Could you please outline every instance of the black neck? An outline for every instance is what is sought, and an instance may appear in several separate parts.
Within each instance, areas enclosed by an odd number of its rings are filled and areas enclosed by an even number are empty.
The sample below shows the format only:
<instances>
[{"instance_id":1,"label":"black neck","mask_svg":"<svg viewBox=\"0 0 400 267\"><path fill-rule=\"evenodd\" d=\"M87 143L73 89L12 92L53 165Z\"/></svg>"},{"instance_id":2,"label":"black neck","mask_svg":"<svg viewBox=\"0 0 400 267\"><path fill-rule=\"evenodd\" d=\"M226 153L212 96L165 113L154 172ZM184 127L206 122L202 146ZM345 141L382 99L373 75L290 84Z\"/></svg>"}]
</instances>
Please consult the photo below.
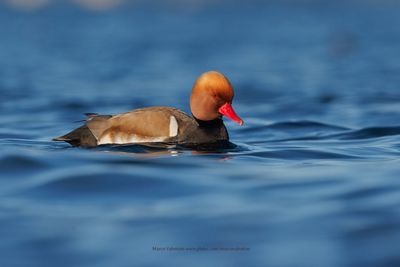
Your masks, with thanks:
<instances>
[{"instance_id":1,"label":"black neck","mask_svg":"<svg viewBox=\"0 0 400 267\"><path fill-rule=\"evenodd\" d=\"M200 120L195 117L192 115L195 121L198 123L200 127L207 128L214 128L220 126L222 123L223 125L223 120L221 118L213 119L215 120L206 121Z\"/></svg>"}]
</instances>

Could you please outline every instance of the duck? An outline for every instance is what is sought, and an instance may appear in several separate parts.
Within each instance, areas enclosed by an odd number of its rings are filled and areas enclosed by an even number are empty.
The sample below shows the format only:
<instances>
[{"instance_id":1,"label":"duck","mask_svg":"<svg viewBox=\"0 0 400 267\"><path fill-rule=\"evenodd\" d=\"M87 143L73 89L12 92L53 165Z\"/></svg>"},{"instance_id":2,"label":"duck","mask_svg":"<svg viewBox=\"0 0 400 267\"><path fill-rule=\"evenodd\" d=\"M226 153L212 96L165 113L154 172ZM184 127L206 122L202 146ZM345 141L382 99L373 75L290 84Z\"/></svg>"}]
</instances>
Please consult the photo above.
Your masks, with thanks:
<instances>
[{"instance_id":1,"label":"duck","mask_svg":"<svg viewBox=\"0 0 400 267\"><path fill-rule=\"evenodd\" d=\"M196 80L192 88L190 99L191 116L176 108L160 106L135 109L124 113L113 115L102 115L94 113L87 113L83 125L62 136L52 139L53 141L66 142L73 146L82 147L94 147L104 145L139 144L146 143L164 143L182 145L202 145L229 141L229 135L223 121L223 115L242 126L244 122L236 113L232 106L234 95L233 87L227 77L216 71L209 71L200 75Z\"/></svg>"}]
</instances>

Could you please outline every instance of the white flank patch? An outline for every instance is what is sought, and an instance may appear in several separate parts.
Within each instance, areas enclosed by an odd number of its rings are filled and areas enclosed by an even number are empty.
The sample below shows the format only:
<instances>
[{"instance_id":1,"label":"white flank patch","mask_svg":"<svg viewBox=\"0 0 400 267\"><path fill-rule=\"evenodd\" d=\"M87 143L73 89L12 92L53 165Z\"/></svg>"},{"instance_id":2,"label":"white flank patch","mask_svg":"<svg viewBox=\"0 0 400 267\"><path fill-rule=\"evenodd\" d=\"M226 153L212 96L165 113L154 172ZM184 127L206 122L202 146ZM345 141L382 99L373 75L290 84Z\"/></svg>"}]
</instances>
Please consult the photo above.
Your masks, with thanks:
<instances>
[{"instance_id":1,"label":"white flank patch","mask_svg":"<svg viewBox=\"0 0 400 267\"><path fill-rule=\"evenodd\" d=\"M103 137L98 141L98 145L109 144L125 144L142 143L146 143L161 142L165 141L168 137L143 137L135 135L131 135L127 137L126 136L122 137L124 135L115 135L113 139L109 137L111 136L107 135Z\"/></svg>"},{"instance_id":2,"label":"white flank patch","mask_svg":"<svg viewBox=\"0 0 400 267\"><path fill-rule=\"evenodd\" d=\"M169 132L169 137L174 137L178 135L178 123L175 117L171 115L170 117Z\"/></svg>"},{"instance_id":3,"label":"white flank patch","mask_svg":"<svg viewBox=\"0 0 400 267\"><path fill-rule=\"evenodd\" d=\"M113 143L112 140L111 140L109 135L105 135L107 136L103 136L98 139L98 145L108 144L112 144Z\"/></svg>"}]
</instances>

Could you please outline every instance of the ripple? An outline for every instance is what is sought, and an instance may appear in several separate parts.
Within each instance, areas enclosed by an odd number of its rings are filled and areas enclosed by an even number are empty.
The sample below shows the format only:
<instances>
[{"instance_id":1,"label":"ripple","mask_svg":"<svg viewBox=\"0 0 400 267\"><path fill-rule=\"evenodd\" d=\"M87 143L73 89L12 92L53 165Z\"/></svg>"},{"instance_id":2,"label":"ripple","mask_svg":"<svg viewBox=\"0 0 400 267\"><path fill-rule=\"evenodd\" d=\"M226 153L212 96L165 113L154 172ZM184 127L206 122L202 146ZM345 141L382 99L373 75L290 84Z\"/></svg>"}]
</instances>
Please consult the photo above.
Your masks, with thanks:
<instances>
[{"instance_id":1,"label":"ripple","mask_svg":"<svg viewBox=\"0 0 400 267\"><path fill-rule=\"evenodd\" d=\"M268 128L275 129L293 130L304 129L312 129L337 130L337 131L342 130L347 130L348 128L340 126L322 123L320 122L311 121L303 120L305 121L284 122L279 122L269 125Z\"/></svg>"},{"instance_id":2,"label":"ripple","mask_svg":"<svg viewBox=\"0 0 400 267\"><path fill-rule=\"evenodd\" d=\"M340 126L311 121L286 121L274 123L269 125L259 126L248 127L242 130L244 132L253 132L269 130L294 131L298 132L299 131L305 131L309 132L320 131L339 131L348 130L348 128Z\"/></svg>"},{"instance_id":3,"label":"ripple","mask_svg":"<svg viewBox=\"0 0 400 267\"><path fill-rule=\"evenodd\" d=\"M297 181L295 180L283 182L275 183L271 183L263 185L259 185L253 188L253 190L258 191L263 191L267 190L268 191L281 190L285 191L286 190L306 190L312 188L321 189L325 187L331 187L343 184L343 182L338 179L327 179L323 178L325 179L317 179Z\"/></svg>"},{"instance_id":4,"label":"ripple","mask_svg":"<svg viewBox=\"0 0 400 267\"><path fill-rule=\"evenodd\" d=\"M330 137L334 137L345 140L359 139L363 139L376 138L395 135L400 135L400 127L396 126L397 127L371 127L353 131L332 136Z\"/></svg>"},{"instance_id":5,"label":"ripple","mask_svg":"<svg viewBox=\"0 0 400 267\"><path fill-rule=\"evenodd\" d=\"M250 152L252 153L246 153L247 156L253 156L263 158L279 159L292 160L301 160L324 159L360 159L363 157L340 153L326 152L317 150L305 149L288 149L284 150L264 151Z\"/></svg>"},{"instance_id":6,"label":"ripple","mask_svg":"<svg viewBox=\"0 0 400 267\"><path fill-rule=\"evenodd\" d=\"M271 129L277 125L277 129L283 130L287 128L289 135L291 130L296 130L298 127L304 131L295 131L295 135L301 135L285 138L280 138L279 134L273 135L278 138L269 141L272 142L300 141L319 140L358 140L379 138L384 137L391 136L400 135L400 127L396 126L392 127L371 127L355 130L347 131L350 129L344 127L336 126L327 127L323 124L320 126L325 130L320 132L314 131L319 128L319 123L316 123L315 126L311 126L315 123L311 123L309 131L307 128L308 122L303 127L303 123L298 124L286 123L279 123L273 125L273 127L269 126L263 128L266 129ZM329 130L345 131L344 132L331 134ZM325 131L326 128L329 131Z\"/></svg>"},{"instance_id":7,"label":"ripple","mask_svg":"<svg viewBox=\"0 0 400 267\"><path fill-rule=\"evenodd\" d=\"M48 167L48 164L47 164L41 160L36 159L31 157L27 155L20 155L10 154L0 158L0 169L3 174L6 173L24 172L22 173L30 172L35 170L39 170L44 169Z\"/></svg>"},{"instance_id":8,"label":"ripple","mask_svg":"<svg viewBox=\"0 0 400 267\"><path fill-rule=\"evenodd\" d=\"M393 186L387 187L389 186L382 186L378 187L373 187L356 189L348 192L343 193L340 195L335 196L336 198L343 199L351 200L360 199L369 199L373 198L377 196L382 196L387 194L399 192L400 188L399 186Z\"/></svg>"},{"instance_id":9,"label":"ripple","mask_svg":"<svg viewBox=\"0 0 400 267\"><path fill-rule=\"evenodd\" d=\"M111 199L116 200L122 197L136 199L151 199L155 195L162 197L174 197L183 196L196 193L201 188L188 186L179 181L166 178L161 178L168 176L161 172L157 175L148 176L141 174L129 174L121 172L107 172L103 173L88 173L66 174L51 180L27 189L24 194L37 197L43 197L46 199L78 197L82 200L91 197L104 197L108 196Z\"/></svg>"}]
</instances>

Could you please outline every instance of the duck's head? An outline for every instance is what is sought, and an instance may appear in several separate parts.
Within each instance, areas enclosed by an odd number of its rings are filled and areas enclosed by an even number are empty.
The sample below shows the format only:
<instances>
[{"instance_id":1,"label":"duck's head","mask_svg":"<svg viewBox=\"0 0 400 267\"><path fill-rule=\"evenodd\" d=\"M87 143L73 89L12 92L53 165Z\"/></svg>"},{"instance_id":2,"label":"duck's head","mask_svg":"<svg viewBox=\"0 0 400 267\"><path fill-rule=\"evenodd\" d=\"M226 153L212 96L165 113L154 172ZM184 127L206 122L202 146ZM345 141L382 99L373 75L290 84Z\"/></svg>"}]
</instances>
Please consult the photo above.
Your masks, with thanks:
<instances>
[{"instance_id":1,"label":"duck's head","mask_svg":"<svg viewBox=\"0 0 400 267\"><path fill-rule=\"evenodd\" d=\"M224 115L241 125L245 122L236 114L231 105L233 100L234 94L233 89L228 79L220 73L215 71L210 71L202 74L196 81L193 87L190 102L191 112L196 119L203 121L210 121L219 118Z\"/></svg>"}]
</instances>

